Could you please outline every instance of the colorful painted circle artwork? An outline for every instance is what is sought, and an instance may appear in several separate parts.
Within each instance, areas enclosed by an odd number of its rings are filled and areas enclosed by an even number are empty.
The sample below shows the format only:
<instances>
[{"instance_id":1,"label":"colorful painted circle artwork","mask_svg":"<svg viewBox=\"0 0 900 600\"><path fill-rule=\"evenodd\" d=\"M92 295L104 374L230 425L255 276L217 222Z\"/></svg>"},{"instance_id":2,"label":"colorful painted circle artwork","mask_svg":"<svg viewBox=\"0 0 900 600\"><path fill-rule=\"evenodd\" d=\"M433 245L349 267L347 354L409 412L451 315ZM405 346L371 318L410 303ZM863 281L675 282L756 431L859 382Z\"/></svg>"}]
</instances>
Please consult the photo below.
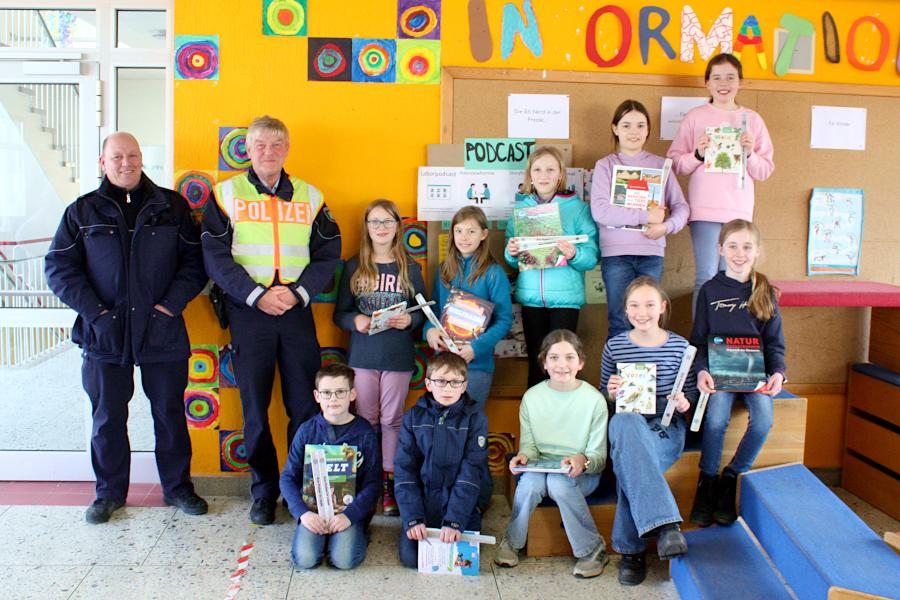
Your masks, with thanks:
<instances>
[{"instance_id":1,"label":"colorful painted circle artwork","mask_svg":"<svg viewBox=\"0 0 900 600\"><path fill-rule=\"evenodd\" d=\"M266 0L264 4L263 31L265 35L290 36L299 36L306 35L307 15L306 1L290 0Z\"/></svg>"},{"instance_id":2,"label":"colorful painted circle artwork","mask_svg":"<svg viewBox=\"0 0 900 600\"><path fill-rule=\"evenodd\" d=\"M220 405L218 395L215 391L207 389L189 389L184 392L185 406L185 413L187 424L190 428L200 429L204 429L216 426L218 421Z\"/></svg>"},{"instance_id":3,"label":"colorful painted circle artwork","mask_svg":"<svg viewBox=\"0 0 900 600\"><path fill-rule=\"evenodd\" d=\"M434 10L430 7L423 4L410 7L403 11L399 19L399 26L402 34L411 38L421 38L431 33L437 27L438 21L438 17Z\"/></svg>"},{"instance_id":4,"label":"colorful painted circle artwork","mask_svg":"<svg viewBox=\"0 0 900 600\"><path fill-rule=\"evenodd\" d=\"M218 36L202 36L185 35L176 37L175 66L175 78L183 80L211 80L218 79L219 65L219 47Z\"/></svg>"},{"instance_id":5,"label":"colorful painted circle artwork","mask_svg":"<svg viewBox=\"0 0 900 600\"><path fill-rule=\"evenodd\" d=\"M247 127L220 127L219 156L219 170L242 170L250 167L250 161L246 145L246 141Z\"/></svg>"},{"instance_id":6,"label":"colorful painted circle artwork","mask_svg":"<svg viewBox=\"0 0 900 600\"><path fill-rule=\"evenodd\" d=\"M391 58L389 50L383 45L377 42L373 42L363 46L358 57L358 64L362 72L369 77L376 77L382 75L389 69L391 62Z\"/></svg>"},{"instance_id":7,"label":"colorful painted circle artwork","mask_svg":"<svg viewBox=\"0 0 900 600\"><path fill-rule=\"evenodd\" d=\"M249 471L249 465L247 461L247 452L245 444L244 435L241 430L231 430L229 431L220 431L220 466L222 471L235 472Z\"/></svg>"},{"instance_id":8,"label":"colorful painted circle artwork","mask_svg":"<svg viewBox=\"0 0 900 600\"><path fill-rule=\"evenodd\" d=\"M427 249L427 241L425 223L408 218L403 220L403 240L405 248L412 257L418 259L425 257Z\"/></svg>"},{"instance_id":9,"label":"colorful painted circle artwork","mask_svg":"<svg viewBox=\"0 0 900 600\"><path fill-rule=\"evenodd\" d=\"M338 347L322 347L320 351L321 365L323 367L329 364L337 363L340 364L347 364L347 355L345 349Z\"/></svg>"},{"instance_id":10,"label":"colorful painted circle artwork","mask_svg":"<svg viewBox=\"0 0 900 600\"><path fill-rule=\"evenodd\" d=\"M230 345L221 347L219 355L219 360L220 388L237 388L233 358L233 351Z\"/></svg>"},{"instance_id":11,"label":"colorful painted circle artwork","mask_svg":"<svg viewBox=\"0 0 900 600\"><path fill-rule=\"evenodd\" d=\"M313 62L313 66L317 75L322 78L334 78L340 75L348 69L347 58L342 50L337 44L331 43L326 43L319 48L315 54Z\"/></svg>"},{"instance_id":12,"label":"colorful painted circle artwork","mask_svg":"<svg viewBox=\"0 0 900 600\"><path fill-rule=\"evenodd\" d=\"M193 211L203 211L214 186L214 181L210 174L200 171L184 171L176 179L176 189L187 201Z\"/></svg>"},{"instance_id":13,"label":"colorful painted circle artwork","mask_svg":"<svg viewBox=\"0 0 900 600\"><path fill-rule=\"evenodd\" d=\"M397 45L397 82L412 84L438 84L440 80L440 73L441 51L440 42L435 40L406 40L400 39Z\"/></svg>"},{"instance_id":14,"label":"colorful painted circle artwork","mask_svg":"<svg viewBox=\"0 0 900 600\"><path fill-rule=\"evenodd\" d=\"M192 346L191 351L188 368L188 380L190 386L203 386L216 387L218 384L218 349L214 346Z\"/></svg>"},{"instance_id":15,"label":"colorful painted circle artwork","mask_svg":"<svg viewBox=\"0 0 900 600\"><path fill-rule=\"evenodd\" d=\"M506 456L516 451L515 441L513 434L491 432L488 436L488 465L491 472L498 473L505 473L507 466Z\"/></svg>"},{"instance_id":16,"label":"colorful painted circle artwork","mask_svg":"<svg viewBox=\"0 0 900 600\"><path fill-rule=\"evenodd\" d=\"M424 342L417 342L415 345L415 367L409 386L411 390L420 390L425 388L425 376L428 358L434 354L433 350Z\"/></svg>"}]
</instances>

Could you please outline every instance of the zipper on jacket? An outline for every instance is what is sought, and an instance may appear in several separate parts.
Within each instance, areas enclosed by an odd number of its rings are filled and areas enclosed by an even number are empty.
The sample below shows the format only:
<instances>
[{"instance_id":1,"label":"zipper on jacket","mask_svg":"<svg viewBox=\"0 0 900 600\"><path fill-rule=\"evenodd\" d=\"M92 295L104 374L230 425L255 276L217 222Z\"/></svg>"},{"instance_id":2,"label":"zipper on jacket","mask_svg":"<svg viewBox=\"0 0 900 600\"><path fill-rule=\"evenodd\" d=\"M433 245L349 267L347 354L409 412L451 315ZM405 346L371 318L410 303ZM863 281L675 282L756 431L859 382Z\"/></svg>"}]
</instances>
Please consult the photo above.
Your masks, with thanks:
<instances>
[{"instance_id":1,"label":"zipper on jacket","mask_svg":"<svg viewBox=\"0 0 900 600\"><path fill-rule=\"evenodd\" d=\"M449 411L450 410L446 410L442 412L438 422L438 425L443 425L446 417Z\"/></svg>"},{"instance_id":2,"label":"zipper on jacket","mask_svg":"<svg viewBox=\"0 0 900 600\"><path fill-rule=\"evenodd\" d=\"M540 269L540 275L539 279L540 283L539 289L540 289L541 302L544 307L546 307L546 301L544 297L544 269Z\"/></svg>"}]
</instances>

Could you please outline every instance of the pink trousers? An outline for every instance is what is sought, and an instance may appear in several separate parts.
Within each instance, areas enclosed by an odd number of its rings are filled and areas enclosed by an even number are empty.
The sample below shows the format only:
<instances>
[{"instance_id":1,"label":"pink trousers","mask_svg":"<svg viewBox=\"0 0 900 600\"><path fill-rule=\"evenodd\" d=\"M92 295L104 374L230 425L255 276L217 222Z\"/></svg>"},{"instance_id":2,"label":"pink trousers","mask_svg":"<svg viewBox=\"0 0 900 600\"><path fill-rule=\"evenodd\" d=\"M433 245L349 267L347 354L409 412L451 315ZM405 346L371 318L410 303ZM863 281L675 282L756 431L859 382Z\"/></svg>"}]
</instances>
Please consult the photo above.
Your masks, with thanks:
<instances>
[{"instance_id":1,"label":"pink trousers","mask_svg":"<svg viewBox=\"0 0 900 600\"><path fill-rule=\"evenodd\" d=\"M356 413L377 429L380 423L383 471L393 472L394 457L396 452L405 404L413 371L388 371L354 368L355 376L355 387L357 391Z\"/></svg>"}]
</instances>

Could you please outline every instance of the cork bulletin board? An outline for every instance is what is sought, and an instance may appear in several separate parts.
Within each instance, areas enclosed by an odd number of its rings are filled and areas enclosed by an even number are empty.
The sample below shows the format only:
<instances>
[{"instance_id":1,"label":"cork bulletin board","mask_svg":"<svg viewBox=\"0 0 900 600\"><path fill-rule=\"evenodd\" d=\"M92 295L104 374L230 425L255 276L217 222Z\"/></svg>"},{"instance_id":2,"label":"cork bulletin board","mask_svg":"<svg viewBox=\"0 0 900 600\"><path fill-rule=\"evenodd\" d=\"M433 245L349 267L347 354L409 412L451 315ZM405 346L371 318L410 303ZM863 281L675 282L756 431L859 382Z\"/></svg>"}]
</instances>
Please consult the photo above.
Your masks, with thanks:
<instances>
[{"instance_id":1,"label":"cork bulletin board","mask_svg":"<svg viewBox=\"0 0 900 600\"><path fill-rule=\"evenodd\" d=\"M775 145L775 171L768 181L756 183L755 221L763 233L764 258L759 269L773 279L805 279L809 204L812 187L862 187L865 191L865 218L860 279L900 284L900 236L895 233L900 210L896 192L900 175L900 88L782 81L745 80L737 102L762 114ZM614 108L629 97L640 101L650 110L652 130L645 149L663 157L671 142L658 140L660 101L663 96L706 96L702 77L488 69L450 67L443 69L441 143L462 143L466 137L506 137L508 94L515 93L569 94L570 98L570 139L557 141L572 144L572 167L593 168L596 161L614 150L610 122ZM847 362L865 359L866 335L860 328L862 309L804 312L813 309L791 309L795 316L784 325L791 341L787 356L793 382L845 382ZM869 110L865 152L810 149L810 108L814 105L861 107ZM690 329L690 301L694 272L690 235L687 228L668 238L663 284L673 299L674 316L669 328L687 337ZM586 344L589 359L582 376L592 383L598 383L600 356L607 332L606 305L585 305L580 315L579 333ZM522 386L527 368L524 359L502 359L495 374L495 385ZM438 245L441 223L429 223L429 273L433 275L438 263ZM503 232L495 227L490 238L497 258L502 260ZM812 351L817 361L801 360ZM848 339L835 332L855 332ZM828 348L828 356L822 357L821 348Z\"/></svg>"}]
</instances>

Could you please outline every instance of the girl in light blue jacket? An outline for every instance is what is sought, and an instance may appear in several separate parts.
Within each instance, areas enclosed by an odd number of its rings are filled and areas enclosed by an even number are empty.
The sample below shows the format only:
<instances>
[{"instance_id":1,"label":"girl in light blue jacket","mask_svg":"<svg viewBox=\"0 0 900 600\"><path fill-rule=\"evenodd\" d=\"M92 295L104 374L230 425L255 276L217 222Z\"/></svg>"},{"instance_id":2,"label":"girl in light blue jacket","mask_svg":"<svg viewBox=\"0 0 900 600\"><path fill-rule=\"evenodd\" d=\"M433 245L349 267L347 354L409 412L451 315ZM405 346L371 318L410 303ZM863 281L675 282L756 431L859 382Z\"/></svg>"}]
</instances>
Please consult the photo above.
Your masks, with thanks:
<instances>
[{"instance_id":1,"label":"girl in light blue jacket","mask_svg":"<svg viewBox=\"0 0 900 600\"><path fill-rule=\"evenodd\" d=\"M558 202L564 235L586 235L588 239L575 245L561 240L556 246L565 259L562 264L551 268L520 270L516 281L515 300L522 305L522 317L529 361L528 387L532 387L547 377L537 357L543 339L551 330L560 329L576 330L580 308L585 303L584 284L584 273L596 266L599 254L596 226L592 218L589 205L580 200L574 192L566 192L566 173L562 153L554 147L538 147L530 156L525 171L524 188L531 194L515 203L514 209ZM511 267L518 268L520 254L514 220L507 224L505 259Z\"/></svg>"}]
</instances>

